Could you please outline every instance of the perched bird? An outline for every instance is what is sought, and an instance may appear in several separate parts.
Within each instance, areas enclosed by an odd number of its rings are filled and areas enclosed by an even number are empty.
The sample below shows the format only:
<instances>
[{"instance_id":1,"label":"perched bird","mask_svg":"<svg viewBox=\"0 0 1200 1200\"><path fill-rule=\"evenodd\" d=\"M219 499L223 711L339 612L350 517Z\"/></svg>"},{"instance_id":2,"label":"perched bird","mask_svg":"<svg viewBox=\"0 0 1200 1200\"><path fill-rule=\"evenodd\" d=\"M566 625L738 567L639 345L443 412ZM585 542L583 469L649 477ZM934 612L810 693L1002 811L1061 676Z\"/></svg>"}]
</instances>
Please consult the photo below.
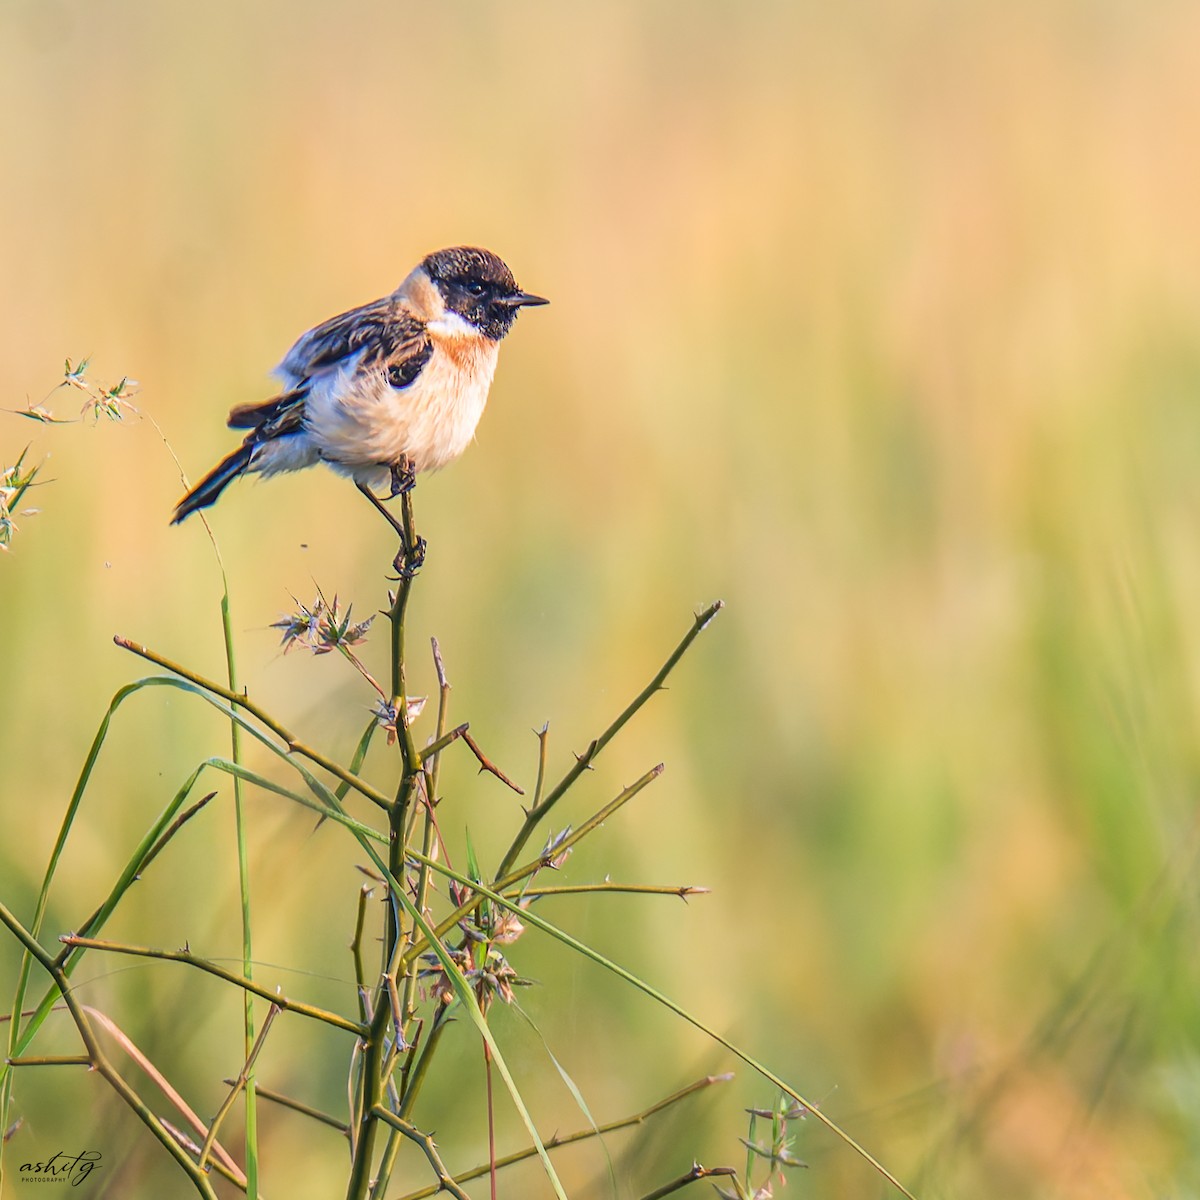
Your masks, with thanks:
<instances>
[{"instance_id":1,"label":"perched bird","mask_svg":"<svg viewBox=\"0 0 1200 1200\"><path fill-rule=\"evenodd\" d=\"M229 427L249 430L242 444L183 497L174 509L173 524L214 503L231 480L248 473L267 475L304 468L322 461L364 487L377 490L390 481L393 495L409 486L417 473L438 468L458 457L470 443L485 406L497 361L499 343L510 330L521 307L546 304L547 300L520 289L507 265L489 250L456 246L427 255L392 294L324 322L301 336L275 370L285 389L265 402L235 407L228 416Z\"/></svg>"}]
</instances>

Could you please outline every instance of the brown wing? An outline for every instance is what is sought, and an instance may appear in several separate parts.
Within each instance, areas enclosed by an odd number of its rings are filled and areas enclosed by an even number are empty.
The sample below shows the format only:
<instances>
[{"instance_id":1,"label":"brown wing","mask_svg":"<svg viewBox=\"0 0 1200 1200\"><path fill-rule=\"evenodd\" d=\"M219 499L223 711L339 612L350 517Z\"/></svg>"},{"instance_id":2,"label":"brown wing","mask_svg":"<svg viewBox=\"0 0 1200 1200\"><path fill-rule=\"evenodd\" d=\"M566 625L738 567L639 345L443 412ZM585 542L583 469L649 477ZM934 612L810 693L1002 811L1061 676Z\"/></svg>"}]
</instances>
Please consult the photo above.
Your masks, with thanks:
<instances>
[{"instance_id":1,"label":"brown wing","mask_svg":"<svg viewBox=\"0 0 1200 1200\"><path fill-rule=\"evenodd\" d=\"M303 429L304 405L312 376L357 357L356 370L376 369L386 365L392 386L405 387L419 375L433 349L425 324L389 297L334 317L304 334L289 351L277 370L291 386L285 391L263 402L236 406L228 416L229 427L254 429L253 441L265 441Z\"/></svg>"},{"instance_id":2,"label":"brown wing","mask_svg":"<svg viewBox=\"0 0 1200 1200\"><path fill-rule=\"evenodd\" d=\"M336 366L347 359L362 353L362 365L375 366L382 359L403 359L418 351L429 340L425 325L393 297L387 297L325 321L301 337L285 356L278 369L290 387L298 387L313 374Z\"/></svg>"}]
</instances>

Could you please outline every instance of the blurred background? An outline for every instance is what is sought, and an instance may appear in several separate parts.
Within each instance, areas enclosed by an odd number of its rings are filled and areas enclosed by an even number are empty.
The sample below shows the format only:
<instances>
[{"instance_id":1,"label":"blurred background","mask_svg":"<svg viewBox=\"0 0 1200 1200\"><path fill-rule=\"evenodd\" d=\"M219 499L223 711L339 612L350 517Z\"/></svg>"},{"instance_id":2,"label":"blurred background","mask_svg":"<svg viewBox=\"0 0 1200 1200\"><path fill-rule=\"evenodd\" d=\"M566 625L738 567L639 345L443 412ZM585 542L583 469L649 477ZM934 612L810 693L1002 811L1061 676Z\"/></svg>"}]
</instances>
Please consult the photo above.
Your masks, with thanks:
<instances>
[{"instance_id":1,"label":"blurred background","mask_svg":"<svg viewBox=\"0 0 1200 1200\"><path fill-rule=\"evenodd\" d=\"M44 479L0 569L0 873L5 900L26 918L73 784L110 695L146 667L111 644L121 632L214 678L223 673L218 570L200 522L168 528L181 477L150 416L194 480L234 444L226 409L270 394L269 370L298 334L323 318L390 291L426 251L463 241L492 247L552 306L523 315L504 350L476 447L417 489L417 517L431 549L409 616L416 691L433 690L428 637L439 638L454 689L452 712L506 771L530 788L544 721L557 776L643 685L707 601L728 602L672 679L574 792L555 823L578 822L659 760L666 774L568 863L563 882L613 879L711 886L707 897L557 899L541 912L643 976L774 1067L924 1197L1128 1197L1200 1195L1200 917L1196 885L1200 623L1200 8L1174 0L660 3L451 5L9 0L0 16L0 407L42 401L70 355L103 382L137 378L142 419L48 427L0 413L0 467L28 445ZM389 531L343 479L319 472L232 487L211 517L230 577L241 674L252 695L320 747L348 759L372 697L344 663L281 652L271 622L319 587L364 617L382 604ZM525 937L510 957L539 984L493 1020L545 1133L587 1126L545 1049L575 1078L597 1122L622 1116L731 1061L697 1033L569 953ZM258 979L351 1013L350 941L360 877L349 840L274 796L250 796ZM105 893L139 837L201 759L227 752L228 730L201 704L150 692L128 701L111 734L59 873L43 940L77 926ZM178 965L89 957L79 971L82 997L114 1017L206 1116L240 1065L240 997ZM218 797L141 882L106 934L236 962L240 949L229 781L212 774ZM97 1079L66 1069L20 1073L11 1162L85 1143L104 1153L103 1196L183 1195L183 1178ZM740 1069L736 1080L609 1144L621 1195L638 1195L689 1167L743 1161L744 1106L773 1102L769 1087ZM461 1021L416 1121L435 1132L452 1169L487 1158L479 1041ZM344 1113L348 1039L284 1016L259 1060L261 1082ZM263 1109L266 1195L340 1195L346 1156L337 1136ZM521 819L514 797L455 754L446 761L440 822L459 866L466 831L493 864ZM801 1130L793 1196L884 1196L883 1181L810 1120ZM605 1156L595 1143L560 1160L573 1195L612 1195ZM504 1195L547 1194L536 1168L501 1178ZM429 1180L415 1154L396 1175L396 1197ZM50 1022L41 1052L76 1052L72 1030ZM5 936L0 961L5 996L19 959ZM72 417L83 397L60 390L47 405ZM502 1146L525 1142L502 1103ZM386 630L363 653L385 673ZM388 754L375 751L367 773L389 779Z\"/></svg>"}]
</instances>

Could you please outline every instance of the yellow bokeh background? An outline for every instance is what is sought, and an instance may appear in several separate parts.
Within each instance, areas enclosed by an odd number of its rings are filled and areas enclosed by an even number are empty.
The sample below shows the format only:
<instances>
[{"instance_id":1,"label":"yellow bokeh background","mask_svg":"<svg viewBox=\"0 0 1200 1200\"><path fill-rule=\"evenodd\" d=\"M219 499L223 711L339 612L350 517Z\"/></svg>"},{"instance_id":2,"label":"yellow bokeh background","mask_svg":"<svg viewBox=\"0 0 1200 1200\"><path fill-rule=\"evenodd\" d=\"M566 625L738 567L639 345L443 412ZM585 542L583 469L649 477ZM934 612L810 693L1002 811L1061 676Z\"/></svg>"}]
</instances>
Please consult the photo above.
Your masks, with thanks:
<instances>
[{"instance_id":1,"label":"yellow bokeh background","mask_svg":"<svg viewBox=\"0 0 1200 1200\"><path fill-rule=\"evenodd\" d=\"M0 15L0 407L42 401L69 355L105 383L135 377L142 419L49 427L0 413L0 467L29 445L43 478L0 569L0 897L26 919L72 787L110 695L147 668L111 644L119 632L215 678L223 672L218 570L200 522L167 527L180 476L155 424L193 480L234 443L225 410L269 394L269 368L312 323L390 290L426 251L465 241L494 248L550 307L524 313L507 343L475 447L416 491L417 517L431 547L409 617L417 691L434 686L427 638L438 637L453 686L453 713L512 776L531 786L544 721L556 774L625 706L709 600L728 606L643 714L602 757L555 819L578 822L659 760L666 773L567 864L564 882L612 878L711 886L706 897L557 899L541 911L646 978L790 1079L922 1197L1185 1196L1200 1187L1200 1027L1195 870L1200 586L1200 9L1174 0L662 3L448 5L10 0ZM388 531L343 479L319 471L230 489L211 517L230 578L241 680L258 700L320 747L348 759L372 697L344 663L281 653L271 621L320 588L365 616L383 603ZM605 1122L732 1062L699 1034L561 949L526 936L511 957L538 985L495 1024L545 1133L586 1126L546 1045ZM258 978L316 1003L353 1011L349 940L361 878L349 840L276 797L249 796ZM53 892L44 941L81 923L148 825L202 758L227 753L228 729L198 702L154 692L132 698L115 721ZM176 965L89 957L78 974L82 997L114 1018L207 1117L240 1065L239 996ZM240 941L229 781L211 776L218 797L138 884L106 935L237 962ZM3 1195L24 1195L12 1163L78 1141L103 1149L107 1196L185 1195L185 1180L94 1076L24 1068ZM744 1107L774 1098L743 1068L735 1082L608 1146L621 1195L638 1196L689 1166L743 1161ZM487 1157L480 1049L462 1021L420 1113L455 1169ZM261 1082L344 1113L348 1038L282 1017L259 1064ZM341 1195L346 1154L336 1135L263 1108L264 1195ZM451 755L439 815L456 866L471 840L494 862L521 817L513 796ZM796 1195L885 1195L880 1179L810 1120L799 1132ZM605 1155L594 1146L562 1157L572 1195L612 1195ZM415 1152L396 1174L395 1197L431 1180ZM42 1053L76 1052L66 1021L45 1027ZM506 1194L549 1194L534 1169L507 1177ZM2 996L19 962L8 936L0 945ZM57 390L46 404L71 417L83 397ZM274 758L251 747L250 765L285 777ZM524 1140L502 1101L503 1146ZM385 673L383 629L364 652Z\"/></svg>"}]
</instances>

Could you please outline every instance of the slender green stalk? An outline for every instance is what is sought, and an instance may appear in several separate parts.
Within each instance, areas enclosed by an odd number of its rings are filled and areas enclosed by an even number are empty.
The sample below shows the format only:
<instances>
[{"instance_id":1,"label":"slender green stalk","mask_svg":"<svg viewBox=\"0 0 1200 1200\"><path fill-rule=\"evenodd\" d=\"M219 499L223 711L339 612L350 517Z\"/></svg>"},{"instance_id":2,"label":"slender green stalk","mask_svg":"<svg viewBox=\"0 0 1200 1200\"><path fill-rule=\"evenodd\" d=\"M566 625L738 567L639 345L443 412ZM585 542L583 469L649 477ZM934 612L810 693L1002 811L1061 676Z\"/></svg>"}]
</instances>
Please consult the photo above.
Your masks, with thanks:
<instances>
[{"instance_id":1,"label":"slender green stalk","mask_svg":"<svg viewBox=\"0 0 1200 1200\"><path fill-rule=\"evenodd\" d=\"M247 1194L253 1198L258 1196L257 1114L253 1065L257 1047L252 992L243 991L243 1034L246 1065L244 1086L245 1100L245 1139ZM253 974L252 920L247 822L241 776L234 774L233 785L241 924L242 966L244 978L251 981ZM238 686L228 580L215 538L213 544L221 574L223 590L220 606L229 690L236 694ZM234 765L242 766L241 731L238 722L230 721L231 757ZM214 1119L202 1150L199 1165L204 1166L218 1123ZM230 1106L236 1097L230 1096Z\"/></svg>"},{"instance_id":2,"label":"slender green stalk","mask_svg":"<svg viewBox=\"0 0 1200 1200\"><path fill-rule=\"evenodd\" d=\"M545 1141L547 1151L571 1145L642 1124L657 1113L714 1084L727 1082L734 1078L730 1073L716 1076L708 1076L696 1081L639 1112L620 1119L565 1135L554 1135ZM495 1160L494 1166L496 1171L537 1156L537 1147L530 1146ZM462 1184L489 1174L494 1167L490 1161L455 1175L456 1182ZM407 1194L400 1200L426 1200L440 1191L440 1186L431 1186Z\"/></svg>"},{"instance_id":3,"label":"slender green stalk","mask_svg":"<svg viewBox=\"0 0 1200 1200\"><path fill-rule=\"evenodd\" d=\"M388 1124L421 1147L438 1179L439 1190L445 1190L457 1200L471 1200L448 1173L439 1155L431 1135L420 1132L408 1122L383 1108L379 1107L374 1110L374 1115L380 1120Z\"/></svg>"},{"instance_id":4,"label":"slender green stalk","mask_svg":"<svg viewBox=\"0 0 1200 1200\"><path fill-rule=\"evenodd\" d=\"M574 765L549 793L530 808L523 823L498 868L497 875L503 877L511 871L518 856L536 827L572 785L591 765L605 747L640 709L652 695L663 688L666 678L694 641L725 605L719 599L695 617L691 628L652 679L600 736L593 740L582 755L578 756Z\"/></svg>"},{"instance_id":5,"label":"slender green stalk","mask_svg":"<svg viewBox=\"0 0 1200 1200\"><path fill-rule=\"evenodd\" d=\"M539 744L538 766L535 786L531 810L536 810L541 804L544 792L548 755L549 724L547 722L537 733Z\"/></svg>"},{"instance_id":6,"label":"slender green stalk","mask_svg":"<svg viewBox=\"0 0 1200 1200\"><path fill-rule=\"evenodd\" d=\"M446 732L440 732L433 741L420 750L420 756L423 765L431 760L436 760L442 750L467 732L469 724L465 722ZM439 731L443 729L439 719Z\"/></svg>"},{"instance_id":7,"label":"slender green stalk","mask_svg":"<svg viewBox=\"0 0 1200 1200\"><path fill-rule=\"evenodd\" d=\"M91 1066L91 1059L86 1055L48 1055L44 1056L34 1056L14 1057L7 1060L10 1066L18 1067L41 1066L59 1066L64 1065L77 1066L81 1065Z\"/></svg>"},{"instance_id":8,"label":"slender green stalk","mask_svg":"<svg viewBox=\"0 0 1200 1200\"><path fill-rule=\"evenodd\" d=\"M349 1132L347 1124L332 1115L284 1094L259 1084L257 1088L258 1097L308 1117L335 1130L345 1137ZM222 1082L233 1087L237 1081L227 1078Z\"/></svg>"},{"instance_id":9,"label":"slender green stalk","mask_svg":"<svg viewBox=\"0 0 1200 1200\"><path fill-rule=\"evenodd\" d=\"M401 750L402 771L394 802L389 813L390 850L389 867L394 878L403 884L406 845L405 824L416 793L421 761L408 713L407 668L405 658L406 614L413 583L423 558L423 548L415 529L412 488L401 494L401 545L397 560L399 564L399 579L388 616L391 632L391 692ZM386 945L390 962L393 949L405 938L405 926L402 907L393 902Z\"/></svg>"},{"instance_id":10,"label":"slender green stalk","mask_svg":"<svg viewBox=\"0 0 1200 1200\"><path fill-rule=\"evenodd\" d=\"M736 1169L731 1167L707 1168L698 1163L694 1163L690 1169L675 1179L644 1195L640 1200L659 1200L668 1195L680 1190L689 1184L713 1177L728 1176L736 1176Z\"/></svg>"},{"instance_id":11,"label":"slender green stalk","mask_svg":"<svg viewBox=\"0 0 1200 1200\"><path fill-rule=\"evenodd\" d=\"M374 885L368 883L361 886L358 902L355 931L351 946L355 971L356 989L359 1001L360 1014L365 1022L369 1022L368 996L362 947L366 918L367 903L374 890Z\"/></svg>"},{"instance_id":12,"label":"slender green stalk","mask_svg":"<svg viewBox=\"0 0 1200 1200\"><path fill-rule=\"evenodd\" d=\"M385 1045L387 1029L390 1023L386 993L378 989L375 994L375 1008L361 1056L361 1067L357 1076L361 1099L362 1110L355 1124L351 1168L347 1191L347 1200L363 1200L368 1194L379 1124L373 1110L382 1104L385 1089L383 1071L386 1055Z\"/></svg>"},{"instance_id":13,"label":"slender green stalk","mask_svg":"<svg viewBox=\"0 0 1200 1200\"><path fill-rule=\"evenodd\" d=\"M426 1078L440 1039L451 1023L444 1008L439 1008L434 1017L430 1033L422 1047L409 1076L405 1080L402 1100L399 1110L400 1116L407 1116L411 1114Z\"/></svg>"},{"instance_id":14,"label":"slender green stalk","mask_svg":"<svg viewBox=\"0 0 1200 1200\"><path fill-rule=\"evenodd\" d=\"M422 853L428 857L432 851L434 828L432 810L437 801L437 792L441 760L440 753L432 753L424 759L426 803L422 836ZM447 740L446 730L451 686L446 675L438 643L435 637L432 641L432 650L439 686L439 702L435 735L432 747ZM419 962L413 957L407 972L402 1010L406 1038L415 1012L415 999ZM429 869L424 863L418 869L416 900L418 909L425 911L428 899ZM459 729L465 732L467 726L463 725Z\"/></svg>"},{"instance_id":15,"label":"slender green stalk","mask_svg":"<svg viewBox=\"0 0 1200 1200\"><path fill-rule=\"evenodd\" d=\"M212 1149L222 1124L236 1102L238 1095L251 1086L254 1064L268 1035L275 1018L282 1009L274 1003L268 1011L261 1030L252 1046L242 1070L232 1085L229 1093L210 1122L197 1162L203 1169L207 1166ZM256 1196L257 1191L247 1171L247 1193Z\"/></svg>"},{"instance_id":16,"label":"slender green stalk","mask_svg":"<svg viewBox=\"0 0 1200 1200\"><path fill-rule=\"evenodd\" d=\"M60 940L71 949L90 949L131 956L183 963L237 986L246 992L263 998L282 1010L311 1018L362 1037L367 1034L367 1026L313 1005L292 999L225 968L186 949L171 951L104 940L67 935Z\"/></svg>"},{"instance_id":17,"label":"slender green stalk","mask_svg":"<svg viewBox=\"0 0 1200 1200\"><path fill-rule=\"evenodd\" d=\"M662 895L685 899L692 895L709 894L711 889L699 886L683 885L621 884L608 881L587 884L534 886L505 890L504 895L511 899L522 899L546 896L562 896L597 893L601 892L646 895Z\"/></svg>"},{"instance_id":18,"label":"slender green stalk","mask_svg":"<svg viewBox=\"0 0 1200 1200\"><path fill-rule=\"evenodd\" d=\"M394 560L399 576L387 615L391 637L391 701L401 752L401 773L394 799L387 807L389 828L388 864L377 863L388 875L390 901L384 939L385 972L374 996L374 1010L361 1062L362 1111L356 1126L347 1200L361 1200L368 1195L379 1126L378 1113L383 1107L390 1056L385 1049L389 1020L394 1015L398 1032L403 1026L403 1013L392 1013L394 1003L388 986L394 991L401 948L407 939L405 883L406 859L406 824L422 767L408 713L405 653L405 620L411 589L424 551L415 530L411 488L400 495L401 515L399 523L366 487L359 487L399 534L400 548Z\"/></svg>"}]
</instances>

